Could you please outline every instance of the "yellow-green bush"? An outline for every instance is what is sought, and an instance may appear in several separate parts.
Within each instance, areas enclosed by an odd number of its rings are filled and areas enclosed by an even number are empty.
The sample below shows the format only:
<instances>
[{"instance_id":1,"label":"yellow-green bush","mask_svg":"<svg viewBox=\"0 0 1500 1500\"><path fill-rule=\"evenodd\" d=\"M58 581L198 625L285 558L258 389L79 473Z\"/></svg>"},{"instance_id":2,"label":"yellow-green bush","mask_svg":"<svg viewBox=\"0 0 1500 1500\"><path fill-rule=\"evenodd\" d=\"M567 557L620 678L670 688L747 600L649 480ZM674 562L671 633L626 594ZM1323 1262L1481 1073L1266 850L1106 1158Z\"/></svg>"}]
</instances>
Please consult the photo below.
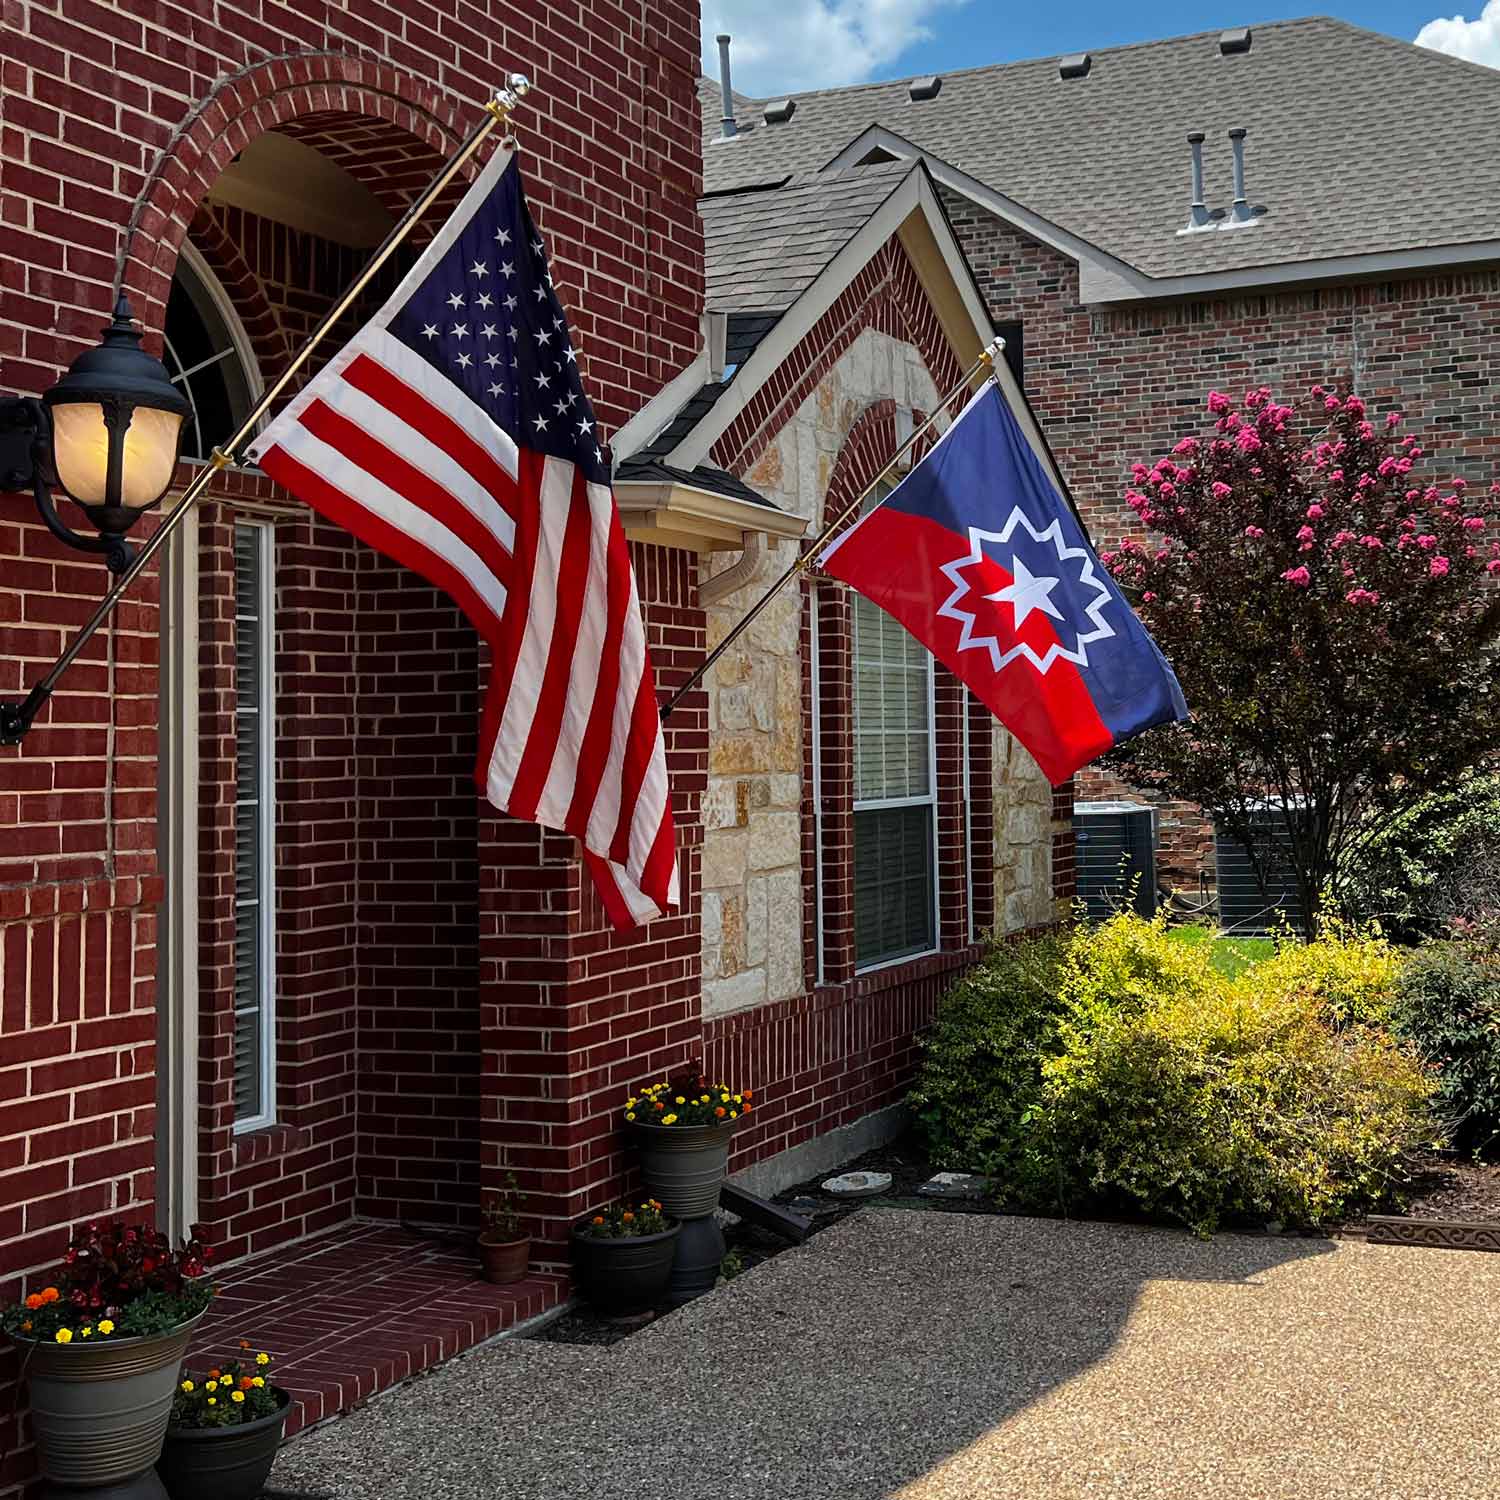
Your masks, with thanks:
<instances>
[{"instance_id":1,"label":"yellow-green bush","mask_svg":"<svg viewBox=\"0 0 1500 1500\"><path fill-rule=\"evenodd\" d=\"M1343 933L1280 954L1231 979L1214 969L1206 946L1174 943L1161 925L1127 914L1043 946L1008 945L1007 974L988 981L976 1038L976 990L961 985L944 1008L929 1048L918 1097L922 1121L940 1156L996 1175L1003 1197L1039 1208L1139 1212L1208 1233L1227 1219L1274 1220L1312 1226L1347 1217L1392 1198L1402 1184L1404 1159L1431 1137L1430 1078L1416 1058L1392 1040L1380 1024L1399 962L1377 938ZM979 1099L984 1121L1004 1120L1004 1131L976 1129L972 1106ZM1022 1002L1011 1018L1003 1006L1007 991Z\"/></svg>"}]
</instances>

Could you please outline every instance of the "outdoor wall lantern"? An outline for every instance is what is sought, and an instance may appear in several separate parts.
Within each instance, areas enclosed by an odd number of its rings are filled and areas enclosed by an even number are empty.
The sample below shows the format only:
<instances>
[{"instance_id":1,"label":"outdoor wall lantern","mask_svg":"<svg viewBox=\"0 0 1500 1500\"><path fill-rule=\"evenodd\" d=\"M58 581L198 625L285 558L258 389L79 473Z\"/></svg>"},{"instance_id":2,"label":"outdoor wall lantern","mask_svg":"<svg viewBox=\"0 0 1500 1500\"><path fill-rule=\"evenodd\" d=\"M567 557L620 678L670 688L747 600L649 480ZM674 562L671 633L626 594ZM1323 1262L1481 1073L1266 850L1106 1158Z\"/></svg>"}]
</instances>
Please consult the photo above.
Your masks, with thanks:
<instances>
[{"instance_id":1,"label":"outdoor wall lantern","mask_svg":"<svg viewBox=\"0 0 1500 1500\"><path fill-rule=\"evenodd\" d=\"M124 573L133 554L125 536L141 514L158 503L170 484L177 460L183 422L190 409L188 399L171 383L165 367L142 348L127 299L122 293L99 345L83 353L41 398L0 398L0 490L32 490L43 521L58 539L79 550L103 554L111 573ZM95 537L74 532L59 516L51 493L57 485L78 505L99 533Z\"/></svg>"}]
</instances>

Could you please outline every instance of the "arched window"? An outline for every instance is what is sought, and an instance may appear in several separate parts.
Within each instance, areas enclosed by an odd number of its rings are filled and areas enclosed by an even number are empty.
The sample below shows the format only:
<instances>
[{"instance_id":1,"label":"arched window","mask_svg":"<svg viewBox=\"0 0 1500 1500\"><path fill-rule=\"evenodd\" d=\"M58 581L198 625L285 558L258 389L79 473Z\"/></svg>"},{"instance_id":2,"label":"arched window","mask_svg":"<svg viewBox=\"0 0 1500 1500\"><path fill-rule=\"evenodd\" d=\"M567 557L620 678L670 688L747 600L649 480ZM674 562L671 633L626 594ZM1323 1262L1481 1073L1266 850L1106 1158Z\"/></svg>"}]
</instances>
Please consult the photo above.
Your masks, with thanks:
<instances>
[{"instance_id":1,"label":"arched window","mask_svg":"<svg viewBox=\"0 0 1500 1500\"><path fill-rule=\"evenodd\" d=\"M183 429L182 456L190 460L207 460L215 446L221 445L234 431L261 392L261 383L251 344L227 294L198 251L185 241L181 248L167 306L164 333L164 361L172 379L185 393L192 408Z\"/></svg>"}]
</instances>

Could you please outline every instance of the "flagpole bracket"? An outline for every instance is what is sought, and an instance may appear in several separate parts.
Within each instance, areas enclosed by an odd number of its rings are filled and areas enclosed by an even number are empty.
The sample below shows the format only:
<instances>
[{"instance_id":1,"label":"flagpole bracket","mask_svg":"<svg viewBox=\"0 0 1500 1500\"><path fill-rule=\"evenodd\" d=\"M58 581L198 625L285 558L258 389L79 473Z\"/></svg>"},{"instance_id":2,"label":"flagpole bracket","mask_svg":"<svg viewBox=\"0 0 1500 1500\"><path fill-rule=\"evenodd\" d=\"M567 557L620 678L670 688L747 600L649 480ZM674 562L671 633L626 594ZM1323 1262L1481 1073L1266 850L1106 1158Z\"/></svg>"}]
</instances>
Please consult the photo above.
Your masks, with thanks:
<instances>
[{"instance_id":1,"label":"flagpole bracket","mask_svg":"<svg viewBox=\"0 0 1500 1500\"><path fill-rule=\"evenodd\" d=\"M503 126L508 127L511 113L518 108L525 95L530 92L531 84L527 76L520 73L512 73L507 76L506 84L495 91L494 96L482 107Z\"/></svg>"}]
</instances>

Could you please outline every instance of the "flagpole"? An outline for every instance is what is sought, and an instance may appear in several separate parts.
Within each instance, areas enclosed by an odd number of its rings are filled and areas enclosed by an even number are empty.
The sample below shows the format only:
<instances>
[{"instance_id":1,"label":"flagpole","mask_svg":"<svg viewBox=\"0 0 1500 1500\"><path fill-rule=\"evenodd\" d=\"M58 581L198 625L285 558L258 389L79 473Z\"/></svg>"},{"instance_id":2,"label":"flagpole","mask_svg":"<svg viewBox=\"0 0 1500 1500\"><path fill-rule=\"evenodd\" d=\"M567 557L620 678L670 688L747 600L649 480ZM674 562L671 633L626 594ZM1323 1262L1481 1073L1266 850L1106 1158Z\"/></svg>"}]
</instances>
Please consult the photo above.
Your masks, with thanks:
<instances>
[{"instance_id":1,"label":"flagpole","mask_svg":"<svg viewBox=\"0 0 1500 1500\"><path fill-rule=\"evenodd\" d=\"M511 74L506 85L483 105L484 117L454 151L441 170L385 237L361 272L307 338L272 385L266 389L222 447L216 447L159 526L145 542L58 659L20 704L0 704L0 744L18 743L49 698L57 682L112 612L131 583L142 573L219 472L238 462L238 450L254 433L261 418L300 371L320 343L346 313L420 219L497 126L505 126L531 85L523 75Z\"/></svg>"},{"instance_id":2,"label":"flagpole","mask_svg":"<svg viewBox=\"0 0 1500 1500\"><path fill-rule=\"evenodd\" d=\"M977 374L992 369L996 358L1005 348L1005 339L996 337L978 356L961 378L900 446L885 466L825 528L735 625L661 708L660 717L664 721L739 637L786 586L813 562L850 516L856 513L870 493L896 469L911 450L933 427L940 416L958 396L966 392Z\"/></svg>"}]
</instances>

